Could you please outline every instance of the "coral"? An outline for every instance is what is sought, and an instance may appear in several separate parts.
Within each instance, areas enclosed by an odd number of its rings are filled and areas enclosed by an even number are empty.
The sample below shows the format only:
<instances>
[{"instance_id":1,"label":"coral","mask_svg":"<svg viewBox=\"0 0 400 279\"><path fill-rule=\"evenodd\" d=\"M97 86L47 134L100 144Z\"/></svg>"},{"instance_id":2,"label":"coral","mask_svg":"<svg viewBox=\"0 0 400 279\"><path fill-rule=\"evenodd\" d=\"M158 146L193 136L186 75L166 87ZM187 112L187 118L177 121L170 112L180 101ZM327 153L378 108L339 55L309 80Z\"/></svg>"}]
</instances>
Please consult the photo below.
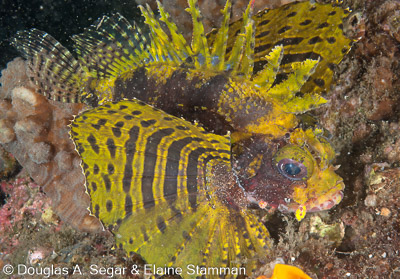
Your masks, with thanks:
<instances>
[{"instance_id":1,"label":"coral","mask_svg":"<svg viewBox=\"0 0 400 279\"><path fill-rule=\"evenodd\" d=\"M309 221L308 225L307 222L302 223L302 226L309 226L310 228L309 230L311 234L315 234L321 237L325 237L326 235L329 240L334 241L340 244L344 236L344 226L342 222L333 224L332 225L324 223L320 217L318 216L312 216Z\"/></svg>"},{"instance_id":2,"label":"coral","mask_svg":"<svg viewBox=\"0 0 400 279\"><path fill-rule=\"evenodd\" d=\"M328 95L329 105L319 110L321 124L333 134L337 151L348 150L365 141L373 142L376 149L378 135L385 137L387 129L384 120L397 123L396 111L400 101L398 91L400 87L400 80L397 73L400 67L399 60L400 53L397 47L398 42L394 35L396 31L387 23L390 19L393 23L396 14L395 9L399 7L398 1L379 1L377 2L368 2L364 4L365 12L363 22L365 35L353 48L351 55L344 59L338 70L337 80L338 84ZM378 147L371 162L378 160L384 148Z\"/></svg>"},{"instance_id":3,"label":"coral","mask_svg":"<svg viewBox=\"0 0 400 279\"><path fill-rule=\"evenodd\" d=\"M0 246L3 253L12 252L14 248L17 249L18 239L18 234L12 233L14 227L18 226L23 221L26 216L34 216L37 214L41 214L45 210L51 206L51 201L44 194L40 192L38 185L31 182L29 178L27 179L18 179L10 183L8 182L2 182L0 185L1 191L5 193L8 198L6 200L6 204L0 208ZM12 248L5 249L8 245Z\"/></svg>"},{"instance_id":4,"label":"coral","mask_svg":"<svg viewBox=\"0 0 400 279\"><path fill-rule=\"evenodd\" d=\"M383 125L381 125L385 127L385 140L382 144L382 155L387 162L391 164L394 164L400 162L400 141L399 126L399 122L389 122L391 123L386 123Z\"/></svg>"},{"instance_id":5,"label":"coral","mask_svg":"<svg viewBox=\"0 0 400 279\"><path fill-rule=\"evenodd\" d=\"M20 178L10 182L1 182L0 189L7 194L7 203L0 208L0 269L6 264L10 264L16 268L19 264L31 269L38 268L34 275L32 270L29 277L21 274L12 278L46 278L56 276L58 271L62 268L71 274L73 269L77 264L86 271L93 264L106 267L116 265L129 267L133 260L125 261L116 253L110 254L103 252L111 250L113 238L106 234L97 235L77 232L54 216L51 208L52 200L41 191L40 186L32 182L30 178ZM40 269L46 272L46 276L39 276ZM67 278L83 278L76 275ZM99 276L95 278L111 278L106 276Z\"/></svg>"},{"instance_id":6,"label":"coral","mask_svg":"<svg viewBox=\"0 0 400 279\"><path fill-rule=\"evenodd\" d=\"M353 266L361 265L365 265L364 273L365 277L372 278L395 278L398 273L394 267L399 266L400 260L397 249L400 246L398 209L400 205L400 169L396 168L382 169L381 165L366 166L364 178L367 194L365 201L368 207L360 206L353 215L348 215L349 210L343 210L342 219L347 225L346 230L346 239L338 249L340 251L346 252L348 256L358 263Z\"/></svg>"},{"instance_id":7,"label":"coral","mask_svg":"<svg viewBox=\"0 0 400 279\"><path fill-rule=\"evenodd\" d=\"M187 7L187 0L164 0L160 1L171 16L178 27L179 25L180 30L187 40L190 40L192 28L192 20L188 13L184 12ZM220 11L224 8L226 0L198 0L203 19L205 31L207 32L211 31L211 29L219 27L222 16ZM294 0L263 0L254 2L254 11L256 12L266 8L273 9L289 3L294 2ZM233 22L241 18L247 6L249 1L243 0L232 0L232 12L230 21ZM136 0L136 3L142 5L149 4L154 11L157 7L155 0Z\"/></svg>"},{"instance_id":8,"label":"coral","mask_svg":"<svg viewBox=\"0 0 400 279\"><path fill-rule=\"evenodd\" d=\"M46 194L52 199L54 209L63 220L67 221L75 227L85 231L99 231L102 227L97 219L89 215L89 196L85 193L84 184L85 180L80 167L80 159L68 134L68 125L74 116L82 109L82 105L62 105L49 101L44 97L34 92L30 87L26 77L24 64L19 58L13 62L8 64L9 69L3 71L1 80L2 86L0 96L4 97L0 101L0 127L1 133L0 142L7 151L12 153L37 184L41 185ZM26 87L17 87L21 84Z\"/></svg>"},{"instance_id":9,"label":"coral","mask_svg":"<svg viewBox=\"0 0 400 279\"><path fill-rule=\"evenodd\" d=\"M0 146L0 179L5 179L18 171L19 167L18 163L13 155L7 152Z\"/></svg>"},{"instance_id":10,"label":"coral","mask_svg":"<svg viewBox=\"0 0 400 279\"><path fill-rule=\"evenodd\" d=\"M3 70L1 73L1 77L0 81L1 85L0 95L0 99L9 99L11 96L11 92L15 87L27 85L28 81L28 77L25 71L20 69L25 69L25 62L22 58L18 57L12 61L7 64L7 70ZM0 105L0 111L6 111L4 105ZM1 130L1 123L0 128Z\"/></svg>"}]
</instances>

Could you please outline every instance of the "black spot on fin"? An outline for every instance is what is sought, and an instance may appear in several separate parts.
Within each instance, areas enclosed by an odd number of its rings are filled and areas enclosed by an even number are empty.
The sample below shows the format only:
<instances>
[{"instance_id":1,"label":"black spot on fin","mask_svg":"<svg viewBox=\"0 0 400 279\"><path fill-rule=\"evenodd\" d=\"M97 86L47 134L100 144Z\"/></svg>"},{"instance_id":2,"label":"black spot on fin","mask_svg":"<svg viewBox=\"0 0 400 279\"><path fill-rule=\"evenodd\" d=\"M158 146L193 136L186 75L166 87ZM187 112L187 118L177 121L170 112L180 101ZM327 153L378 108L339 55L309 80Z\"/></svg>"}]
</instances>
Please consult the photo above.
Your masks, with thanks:
<instances>
[{"instance_id":1,"label":"black spot on fin","mask_svg":"<svg viewBox=\"0 0 400 279\"><path fill-rule=\"evenodd\" d=\"M53 100L65 102L81 102L80 98L83 79L83 71L78 62L69 51L50 35L37 29L33 29L18 32L14 38L12 38L11 43L28 61L28 75L38 88L38 92Z\"/></svg>"}]
</instances>

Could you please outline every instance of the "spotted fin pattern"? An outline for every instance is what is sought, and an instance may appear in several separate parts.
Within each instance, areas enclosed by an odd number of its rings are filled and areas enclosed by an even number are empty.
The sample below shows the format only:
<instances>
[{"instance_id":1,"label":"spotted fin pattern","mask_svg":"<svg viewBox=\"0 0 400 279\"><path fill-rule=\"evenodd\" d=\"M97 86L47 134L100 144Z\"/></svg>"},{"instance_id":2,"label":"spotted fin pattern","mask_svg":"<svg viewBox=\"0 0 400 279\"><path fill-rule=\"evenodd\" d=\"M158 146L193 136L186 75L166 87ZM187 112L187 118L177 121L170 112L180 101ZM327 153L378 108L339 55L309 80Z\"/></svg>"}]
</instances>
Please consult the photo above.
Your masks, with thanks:
<instances>
[{"instance_id":1,"label":"spotted fin pattern","mask_svg":"<svg viewBox=\"0 0 400 279\"><path fill-rule=\"evenodd\" d=\"M51 36L45 32L35 29L23 31L18 32L11 42L24 57L29 60L28 67L28 75L33 83L37 86L38 92L51 99L57 101L71 103L81 102L81 91L79 88L84 87L87 81L85 74L79 63L70 52Z\"/></svg>"},{"instance_id":2,"label":"spotted fin pattern","mask_svg":"<svg viewBox=\"0 0 400 279\"><path fill-rule=\"evenodd\" d=\"M292 62L300 62L308 59L319 60L318 66L314 73L302 89L303 94L318 93L329 91L329 88L332 82L332 76L334 68L342 59L345 54L349 52L351 41L343 33L343 23L350 12L348 9L344 9L338 5L338 6L315 3L315 1L302 1L283 6L276 9L259 11L253 18L256 24L255 45L254 71L257 72L262 69L267 62L265 58L276 45L283 45L284 52L280 74L282 80L291 69ZM229 27L229 33L228 46L232 46L238 33L242 27L241 21L233 22ZM216 30L208 35L209 41L213 41L216 33ZM230 55L232 48L228 48L226 55Z\"/></svg>"},{"instance_id":3,"label":"spotted fin pattern","mask_svg":"<svg viewBox=\"0 0 400 279\"><path fill-rule=\"evenodd\" d=\"M328 90L332 82L332 71L350 49L351 40L343 35L343 23L349 11L338 6L314 3L307 1L285 5L277 9L262 11L251 17L251 2L247 8L242 20L227 26L231 2L227 1L223 14L223 27L205 36L196 1L190 0L188 11L192 14L194 35L191 46L186 42L160 3L159 7L161 19L167 25L171 37L162 29L160 23L150 9L141 8L146 23L150 28L151 39L149 41L137 26L132 26L125 18L118 14L109 17L105 16L81 34L73 36L77 60L64 48L50 36L42 31L34 30L20 32L13 40L13 44L28 58L32 60L31 66L41 77L32 76L42 93L52 99L68 102L85 102L92 105L112 100L115 79L126 75L130 76L139 66L162 66L179 67L183 65L210 72L221 71L230 71L230 77L241 76L251 79L269 63L268 57L274 46L282 46L284 50L274 84L284 81L293 70L295 64L309 60L320 61L311 76L301 87L301 94L287 102L286 107L298 107L296 113L311 109L327 102L320 95ZM47 71L43 71L41 64L44 64Z\"/></svg>"},{"instance_id":4,"label":"spotted fin pattern","mask_svg":"<svg viewBox=\"0 0 400 279\"><path fill-rule=\"evenodd\" d=\"M190 263L194 265L215 266L239 267L246 262L248 273L254 268L256 251L260 253L269 247L268 233L257 217L249 211L244 212L237 204L230 204L225 197L227 192L237 195L244 195L243 190L237 186L230 164L230 138L207 133L201 128L181 119L172 116L136 100L109 103L79 115L71 125L71 135L82 158L82 165L86 179L87 188L92 200L91 207L92 212L114 231L117 237L117 242L127 251L139 253L149 262L158 266L171 265L183 267Z\"/></svg>"},{"instance_id":5,"label":"spotted fin pattern","mask_svg":"<svg viewBox=\"0 0 400 279\"><path fill-rule=\"evenodd\" d=\"M72 37L75 43L75 51L79 58L80 63L86 72L90 73L92 77L100 79L108 78L111 76L117 76L131 70L133 66L144 65L149 57L148 50L148 43L146 38L142 33L141 29L136 25L132 26L127 19L117 13L110 17L104 16L90 27L85 29L84 33ZM101 26L108 26L107 31Z\"/></svg>"}]
</instances>

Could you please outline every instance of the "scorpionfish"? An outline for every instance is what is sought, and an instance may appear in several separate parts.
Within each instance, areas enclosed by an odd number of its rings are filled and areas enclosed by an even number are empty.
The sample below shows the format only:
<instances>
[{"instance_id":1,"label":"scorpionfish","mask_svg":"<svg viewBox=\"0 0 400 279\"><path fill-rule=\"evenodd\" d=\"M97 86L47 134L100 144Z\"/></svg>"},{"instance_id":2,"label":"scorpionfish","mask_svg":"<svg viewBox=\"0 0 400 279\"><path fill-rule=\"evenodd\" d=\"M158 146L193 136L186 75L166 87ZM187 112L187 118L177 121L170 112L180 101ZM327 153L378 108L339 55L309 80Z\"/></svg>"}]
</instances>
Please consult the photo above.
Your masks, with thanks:
<instances>
[{"instance_id":1,"label":"scorpionfish","mask_svg":"<svg viewBox=\"0 0 400 279\"><path fill-rule=\"evenodd\" d=\"M82 167L91 201L90 211L115 235L117 245L130 254L139 254L146 262L159 266L186 268L189 264L203 268L223 267L233 271L225 276L234 276L234 268L245 268L249 276L272 245L268 232L260 218L260 211L277 209L286 212L294 212L299 221L309 212L329 209L341 201L344 184L331 162L336 154L320 128L302 125L300 115L327 102L322 96L332 83L333 70L350 48L351 40L343 35L343 25L350 12L337 4L319 4L314 1L296 2L274 9L253 13L251 2L239 21L229 24L231 4L228 0L223 10L221 27L205 35L197 0L188 0L188 10L193 20L193 36L191 44L186 41L162 5L158 2L159 18L148 8L140 7L149 31L145 32L119 14L103 17L81 34L71 37L75 43L75 56L47 33L34 29L19 32L12 42L28 61L28 73L38 92L55 101L86 103L86 109L72 121L70 135L82 160ZM184 278L194 278L203 275L188 273ZM221 277L209 273L207 278Z\"/></svg>"}]
</instances>

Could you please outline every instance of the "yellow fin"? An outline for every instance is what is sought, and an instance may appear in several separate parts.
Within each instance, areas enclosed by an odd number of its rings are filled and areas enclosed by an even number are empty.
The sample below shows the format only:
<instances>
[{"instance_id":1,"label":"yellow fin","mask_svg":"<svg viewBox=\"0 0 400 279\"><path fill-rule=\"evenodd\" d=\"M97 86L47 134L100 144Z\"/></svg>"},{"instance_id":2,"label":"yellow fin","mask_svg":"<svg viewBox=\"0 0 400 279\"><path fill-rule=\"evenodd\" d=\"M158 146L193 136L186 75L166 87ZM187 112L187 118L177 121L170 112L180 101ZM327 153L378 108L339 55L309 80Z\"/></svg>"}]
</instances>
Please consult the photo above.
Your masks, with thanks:
<instances>
[{"instance_id":1,"label":"yellow fin","mask_svg":"<svg viewBox=\"0 0 400 279\"><path fill-rule=\"evenodd\" d=\"M290 74L287 79L271 88L266 92L267 95L275 99L277 99L284 103L288 101L294 97L297 92L299 92L302 87L308 79L310 75L314 72L317 64L318 64L318 60L313 60L307 59L306 61L293 63L292 66L293 73Z\"/></svg>"},{"instance_id":2,"label":"yellow fin","mask_svg":"<svg viewBox=\"0 0 400 279\"><path fill-rule=\"evenodd\" d=\"M147 4L147 11L143 6L139 6L145 19L145 23L150 26L150 30L152 37L152 41L151 39L152 47L149 49L155 61L165 62L166 61L171 61L177 64L181 63L184 55L182 48L183 46L179 43L177 47L173 44L171 44L169 36L165 33L161 26L159 21L155 17L153 12ZM166 16L163 12L163 19L168 21ZM175 38L175 40L179 42L179 38Z\"/></svg>"},{"instance_id":3,"label":"yellow fin","mask_svg":"<svg viewBox=\"0 0 400 279\"><path fill-rule=\"evenodd\" d=\"M251 18L248 23L245 27L245 34L244 32L245 43L243 47L242 55L238 72L239 75L243 75L246 79L251 79L249 78L253 75L254 55L254 39L255 41L254 33L255 29L254 22Z\"/></svg>"},{"instance_id":4,"label":"yellow fin","mask_svg":"<svg viewBox=\"0 0 400 279\"><path fill-rule=\"evenodd\" d=\"M138 26L133 26L121 15L117 13L111 16L104 16L88 28L81 34L75 35L72 38L74 42L74 48L79 57L79 61L84 68L88 75L95 78L102 79L113 77L115 78L122 74L131 70L145 63L149 56L147 51L148 45L147 39L141 32Z\"/></svg>"},{"instance_id":5,"label":"yellow fin","mask_svg":"<svg viewBox=\"0 0 400 279\"><path fill-rule=\"evenodd\" d=\"M221 71L225 69L225 56L227 44L228 36L229 24L231 4L231 0L227 0L224 9L221 11L223 15L223 19L220 27L216 36L215 40L212 45L212 50L211 57L213 66L216 70ZM215 59L217 59L217 63L214 62Z\"/></svg>"},{"instance_id":6,"label":"yellow fin","mask_svg":"<svg viewBox=\"0 0 400 279\"><path fill-rule=\"evenodd\" d=\"M243 57L245 53L249 54L252 56L254 52L254 44L251 49L246 49L246 39L249 40L253 35L252 33L254 29L247 26L254 24L251 18L251 12L252 2L250 1L243 16L241 23L242 25L240 29L240 34L235 37L235 41L232 48L231 54L227 62L234 75L238 70L240 65L240 61ZM250 58L243 58L246 59L252 59L251 56ZM250 34L251 31L251 36Z\"/></svg>"},{"instance_id":7,"label":"yellow fin","mask_svg":"<svg viewBox=\"0 0 400 279\"><path fill-rule=\"evenodd\" d=\"M175 23L170 21L170 16L165 10L161 3L157 0L157 3L160 14L160 20L164 22L167 26L171 35L172 39L172 43L177 51L177 54L181 60L182 61L184 61L188 56L192 56L193 54L190 47L187 43L183 36L179 32L177 27Z\"/></svg>"},{"instance_id":8,"label":"yellow fin","mask_svg":"<svg viewBox=\"0 0 400 279\"><path fill-rule=\"evenodd\" d=\"M230 195L225 194L227 190L240 194L244 198L243 189L237 185L231 166L230 136L221 136L209 133L200 127L156 109L138 100L127 100L113 103L108 103L78 115L71 125L71 135L82 160L82 166L86 179L86 186L91 198L91 212L115 233L117 245L121 245L127 252L138 253L149 263L158 266L172 266L186 268L188 264L210 267L220 267L239 268L244 266L249 273L256 267L256 255L265 253L271 246L267 230L254 214L229 203ZM197 276L188 274L185 278L194 278ZM211 274L209 278L220 278Z\"/></svg>"},{"instance_id":9,"label":"yellow fin","mask_svg":"<svg viewBox=\"0 0 400 279\"><path fill-rule=\"evenodd\" d=\"M207 40L205 34L204 27L201 18L200 11L198 5L197 0L188 0L189 8L185 9L192 15L193 29L192 50L194 55L195 65L198 68L203 65L207 68L211 68L211 57L209 49Z\"/></svg>"},{"instance_id":10,"label":"yellow fin","mask_svg":"<svg viewBox=\"0 0 400 279\"><path fill-rule=\"evenodd\" d=\"M283 55L283 47L284 46L280 45L274 47L269 54L265 56L265 61L266 59L267 63L262 70L255 74L254 78L253 76L253 81L257 87L264 88L268 90L272 85L276 78L276 74L278 73L280 65Z\"/></svg>"}]
</instances>

